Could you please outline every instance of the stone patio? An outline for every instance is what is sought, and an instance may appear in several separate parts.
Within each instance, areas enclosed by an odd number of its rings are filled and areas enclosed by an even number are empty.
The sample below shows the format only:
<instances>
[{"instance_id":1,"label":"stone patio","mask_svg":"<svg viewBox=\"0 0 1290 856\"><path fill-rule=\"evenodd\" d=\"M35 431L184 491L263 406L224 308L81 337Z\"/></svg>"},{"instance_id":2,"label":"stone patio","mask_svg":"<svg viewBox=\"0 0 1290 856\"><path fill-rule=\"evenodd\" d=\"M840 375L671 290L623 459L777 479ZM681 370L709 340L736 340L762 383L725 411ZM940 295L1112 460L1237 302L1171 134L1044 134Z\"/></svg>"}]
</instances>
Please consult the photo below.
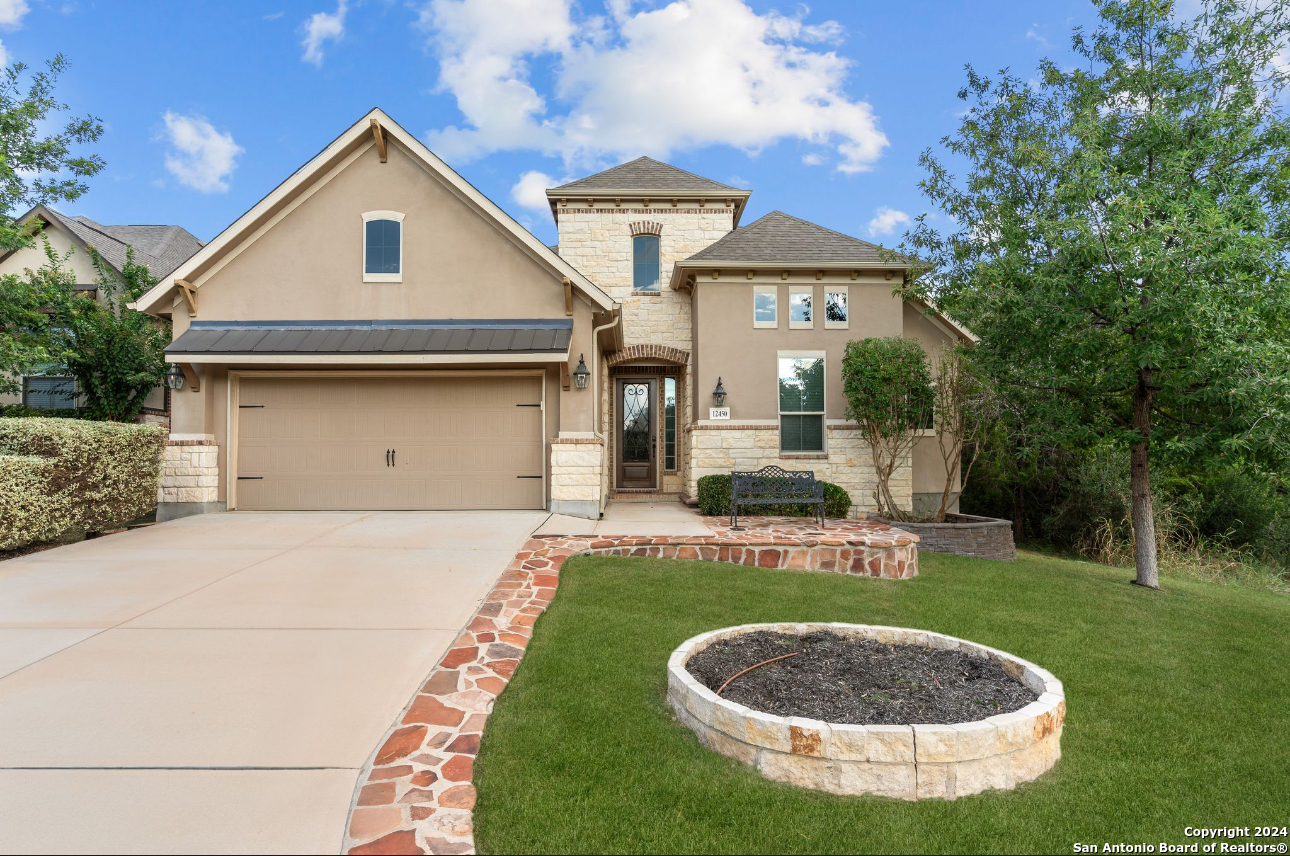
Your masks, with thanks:
<instances>
[{"instance_id":1,"label":"stone patio","mask_svg":"<svg viewBox=\"0 0 1290 856\"><path fill-rule=\"evenodd\" d=\"M701 518L710 535L535 535L524 545L471 620L394 723L359 779L343 851L352 854L405 853L473 853L474 762L489 712L520 663L537 620L555 596L560 569L569 556L592 554L711 560L749 566L822 571L901 580L917 574L916 537L880 523L830 520L822 530L797 518L747 518L745 531L731 531L725 519Z\"/></svg>"}]
</instances>

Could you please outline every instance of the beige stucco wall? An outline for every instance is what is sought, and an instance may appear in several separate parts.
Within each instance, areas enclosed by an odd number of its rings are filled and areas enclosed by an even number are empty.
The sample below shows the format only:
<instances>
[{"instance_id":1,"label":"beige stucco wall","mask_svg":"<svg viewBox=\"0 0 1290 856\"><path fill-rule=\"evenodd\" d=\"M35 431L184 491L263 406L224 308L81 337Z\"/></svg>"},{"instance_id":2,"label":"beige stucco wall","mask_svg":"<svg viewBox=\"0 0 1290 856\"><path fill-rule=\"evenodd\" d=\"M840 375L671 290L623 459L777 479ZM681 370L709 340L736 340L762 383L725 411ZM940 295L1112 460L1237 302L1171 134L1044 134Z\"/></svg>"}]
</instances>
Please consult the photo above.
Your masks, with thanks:
<instances>
[{"instance_id":1,"label":"beige stucco wall","mask_svg":"<svg viewBox=\"0 0 1290 856\"><path fill-rule=\"evenodd\" d=\"M567 207L556 206L560 255L623 305L623 332L625 344L660 344L689 351L692 346L689 296L667 288L675 262L694 254L727 234L733 227L734 209L712 201L701 209L694 200L680 200L675 208L666 200L655 200L646 208L641 200L626 201L618 208L611 202L598 203L594 208L576 207L572 199ZM632 223L649 222L660 223L660 291L656 293L636 293L632 286Z\"/></svg>"}]
</instances>

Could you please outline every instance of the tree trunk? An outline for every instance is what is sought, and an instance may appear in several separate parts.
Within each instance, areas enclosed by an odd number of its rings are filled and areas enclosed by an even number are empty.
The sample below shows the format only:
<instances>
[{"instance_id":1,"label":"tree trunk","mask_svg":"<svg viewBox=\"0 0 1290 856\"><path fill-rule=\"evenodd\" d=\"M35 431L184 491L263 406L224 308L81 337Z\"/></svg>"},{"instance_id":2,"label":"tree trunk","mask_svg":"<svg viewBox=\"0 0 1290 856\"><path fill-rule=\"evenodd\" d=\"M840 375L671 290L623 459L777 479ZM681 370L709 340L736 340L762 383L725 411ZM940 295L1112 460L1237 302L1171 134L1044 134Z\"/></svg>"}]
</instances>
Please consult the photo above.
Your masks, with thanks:
<instances>
[{"instance_id":1,"label":"tree trunk","mask_svg":"<svg viewBox=\"0 0 1290 856\"><path fill-rule=\"evenodd\" d=\"M1139 369L1133 404L1133 427L1140 439L1131 446L1131 484L1132 510L1135 546L1136 584L1158 590L1158 568L1157 545L1149 471L1150 408L1152 395L1151 386L1151 369Z\"/></svg>"}]
</instances>

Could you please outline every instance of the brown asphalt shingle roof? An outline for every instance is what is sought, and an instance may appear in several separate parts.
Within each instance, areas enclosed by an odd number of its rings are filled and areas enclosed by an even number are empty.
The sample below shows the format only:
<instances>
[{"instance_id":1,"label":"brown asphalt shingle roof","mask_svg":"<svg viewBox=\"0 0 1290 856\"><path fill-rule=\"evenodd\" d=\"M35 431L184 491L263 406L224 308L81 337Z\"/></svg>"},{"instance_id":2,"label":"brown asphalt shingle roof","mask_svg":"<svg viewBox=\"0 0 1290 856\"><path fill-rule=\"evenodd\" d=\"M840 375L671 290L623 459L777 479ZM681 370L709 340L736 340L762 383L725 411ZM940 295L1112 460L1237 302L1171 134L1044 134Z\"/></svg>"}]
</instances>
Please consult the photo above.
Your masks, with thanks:
<instances>
[{"instance_id":1,"label":"brown asphalt shingle roof","mask_svg":"<svg viewBox=\"0 0 1290 856\"><path fill-rule=\"evenodd\" d=\"M731 191L740 193L744 191L694 174L648 157L640 158L554 188L553 191L587 191L636 189L683 192L722 192Z\"/></svg>"},{"instance_id":2,"label":"brown asphalt shingle roof","mask_svg":"<svg viewBox=\"0 0 1290 856\"><path fill-rule=\"evenodd\" d=\"M885 250L879 246L774 210L753 223L736 229L702 250L689 257L685 261L707 261L815 265L904 265L909 259Z\"/></svg>"}]
</instances>

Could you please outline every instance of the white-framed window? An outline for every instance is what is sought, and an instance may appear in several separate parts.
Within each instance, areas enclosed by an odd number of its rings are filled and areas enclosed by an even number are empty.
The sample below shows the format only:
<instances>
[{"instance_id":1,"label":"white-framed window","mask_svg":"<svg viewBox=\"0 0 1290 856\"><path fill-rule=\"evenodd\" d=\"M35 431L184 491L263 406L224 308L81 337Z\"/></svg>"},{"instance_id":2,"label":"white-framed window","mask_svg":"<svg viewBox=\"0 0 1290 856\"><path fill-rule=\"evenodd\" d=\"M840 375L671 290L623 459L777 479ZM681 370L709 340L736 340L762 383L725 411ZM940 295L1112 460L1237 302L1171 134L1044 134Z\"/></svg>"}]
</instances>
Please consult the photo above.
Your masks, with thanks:
<instances>
[{"instance_id":1,"label":"white-framed window","mask_svg":"<svg viewBox=\"0 0 1290 856\"><path fill-rule=\"evenodd\" d=\"M363 213L363 282L402 282L403 237L402 230L404 214L395 211L380 210Z\"/></svg>"},{"instance_id":2,"label":"white-framed window","mask_svg":"<svg viewBox=\"0 0 1290 856\"><path fill-rule=\"evenodd\" d=\"M778 285L754 285L753 290L753 328L778 328Z\"/></svg>"},{"instance_id":3,"label":"white-framed window","mask_svg":"<svg viewBox=\"0 0 1290 856\"><path fill-rule=\"evenodd\" d=\"M810 329L814 327L813 318L813 304L814 290L812 286L805 285L789 287L789 329Z\"/></svg>"},{"instance_id":4,"label":"white-framed window","mask_svg":"<svg viewBox=\"0 0 1290 856\"><path fill-rule=\"evenodd\" d=\"M660 238L656 235L645 234L633 236L633 290L639 292L660 292L660 273L661 269Z\"/></svg>"},{"instance_id":5,"label":"white-framed window","mask_svg":"<svg viewBox=\"0 0 1290 856\"><path fill-rule=\"evenodd\" d=\"M784 453L823 453L825 449L825 356L823 352L779 352L777 378L780 432L780 450Z\"/></svg>"},{"instance_id":6,"label":"white-framed window","mask_svg":"<svg viewBox=\"0 0 1290 856\"><path fill-rule=\"evenodd\" d=\"M826 329L847 329L849 325L849 294L848 287L844 285L826 287L824 313Z\"/></svg>"}]
</instances>

